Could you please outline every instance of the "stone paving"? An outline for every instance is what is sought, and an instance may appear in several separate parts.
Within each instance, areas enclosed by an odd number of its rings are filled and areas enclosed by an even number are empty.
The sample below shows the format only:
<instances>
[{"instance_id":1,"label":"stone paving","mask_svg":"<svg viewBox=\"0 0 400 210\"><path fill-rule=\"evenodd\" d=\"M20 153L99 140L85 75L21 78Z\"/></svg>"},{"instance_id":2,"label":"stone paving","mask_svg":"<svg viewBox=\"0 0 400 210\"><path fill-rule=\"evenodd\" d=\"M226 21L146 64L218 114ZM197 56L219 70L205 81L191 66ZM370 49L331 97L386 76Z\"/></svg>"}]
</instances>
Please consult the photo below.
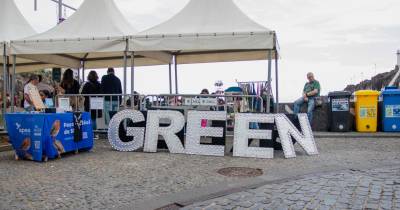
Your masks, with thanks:
<instances>
[{"instance_id":1,"label":"stone paving","mask_svg":"<svg viewBox=\"0 0 400 210\"><path fill-rule=\"evenodd\" d=\"M395 167L382 168L371 170L349 170L317 176L312 176L298 180L281 183L265 185L256 189L248 190L211 200L193 204L182 209L202 209L206 210L217 209L291 209L361 209L400 209L400 166Z\"/></svg>"},{"instance_id":2,"label":"stone paving","mask_svg":"<svg viewBox=\"0 0 400 210\"><path fill-rule=\"evenodd\" d=\"M154 199L176 193L208 186L223 182L236 182L243 179L222 176L217 173L219 169L227 167L249 167L262 169L266 178L271 179L280 179L297 174L305 174L361 167L374 167L384 165L400 165L400 139L317 139L317 144L321 154L317 156L306 156L302 150L296 146L297 159L284 159L282 152L276 151L274 159L267 160L263 159L223 157L216 157L181 155L174 155L164 152L152 154L137 152L126 153L114 151L108 143L103 140L97 141L93 151L74 155L66 155L62 159L52 160L46 163L37 163L29 161L15 161L13 152L0 152L0 209L114 209L132 206L144 200Z\"/></svg>"}]
</instances>

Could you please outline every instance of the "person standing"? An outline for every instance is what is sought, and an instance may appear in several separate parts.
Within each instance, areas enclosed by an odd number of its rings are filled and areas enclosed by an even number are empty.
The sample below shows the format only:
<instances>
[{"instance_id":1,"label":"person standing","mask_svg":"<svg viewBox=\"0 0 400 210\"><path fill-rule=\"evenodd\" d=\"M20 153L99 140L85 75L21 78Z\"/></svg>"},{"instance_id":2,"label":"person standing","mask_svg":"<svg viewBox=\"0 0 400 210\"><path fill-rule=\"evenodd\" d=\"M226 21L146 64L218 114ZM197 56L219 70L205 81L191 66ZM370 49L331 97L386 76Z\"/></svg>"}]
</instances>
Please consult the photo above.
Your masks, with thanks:
<instances>
[{"instance_id":1,"label":"person standing","mask_svg":"<svg viewBox=\"0 0 400 210\"><path fill-rule=\"evenodd\" d=\"M90 71L87 78L88 80L83 87L81 94L102 94L102 89L101 85L98 80L99 78L96 72L97 71ZM102 117L102 111L100 110L91 110L90 103L90 98L92 98L93 97L85 96L84 107L85 112L89 112L91 113L92 125L94 130L98 129L97 128L96 119Z\"/></svg>"},{"instance_id":2,"label":"person standing","mask_svg":"<svg viewBox=\"0 0 400 210\"><path fill-rule=\"evenodd\" d=\"M31 98L31 91L35 91L39 92L37 88L37 84L39 83L39 79L37 75L31 75L28 81L24 87L24 109L27 111L35 111L35 109L33 101L34 99Z\"/></svg>"},{"instance_id":3,"label":"person standing","mask_svg":"<svg viewBox=\"0 0 400 210\"><path fill-rule=\"evenodd\" d=\"M120 79L116 76L115 77L115 72L113 68L108 68L107 73L107 75L103 76L101 82L101 88L103 92L103 94L107 95L108 94L122 94L122 87ZM120 104L121 104L122 98L121 96L107 96L106 95L104 104L105 118L105 122L107 126L110 120L110 112L113 111L117 111Z\"/></svg>"},{"instance_id":4,"label":"person standing","mask_svg":"<svg viewBox=\"0 0 400 210\"><path fill-rule=\"evenodd\" d=\"M200 94L203 95L209 95L210 94L208 89L203 89Z\"/></svg>"},{"instance_id":5,"label":"person standing","mask_svg":"<svg viewBox=\"0 0 400 210\"><path fill-rule=\"evenodd\" d=\"M74 79L73 72L71 69L68 69L64 72L63 77L60 86L61 90L58 91L62 93L63 94L79 94L79 92L80 86L78 81Z\"/></svg>"},{"instance_id":6,"label":"person standing","mask_svg":"<svg viewBox=\"0 0 400 210\"><path fill-rule=\"evenodd\" d=\"M54 88L50 85L46 83L43 81L43 77L42 75L38 75L39 81L38 85L37 86L38 90L41 91L47 91L49 93L49 97L53 95L54 93Z\"/></svg>"},{"instance_id":7,"label":"person standing","mask_svg":"<svg viewBox=\"0 0 400 210\"><path fill-rule=\"evenodd\" d=\"M46 90L39 90L39 92L41 99L43 103L46 103L46 99L50 98L50 92ZM39 80L40 82L40 79Z\"/></svg>"},{"instance_id":8,"label":"person standing","mask_svg":"<svg viewBox=\"0 0 400 210\"><path fill-rule=\"evenodd\" d=\"M319 82L315 79L314 74L310 72L307 75L308 82L305 85L303 89L303 93L302 97L295 101L294 104L294 113L297 117L297 115L300 111L301 106L306 103L307 105L307 113L310 123L312 123L313 117L313 111L315 107L315 98L319 96L320 96L321 87Z\"/></svg>"},{"instance_id":9,"label":"person standing","mask_svg":"<svg viewBox=\"0 0 400 210\"><path fill-rule=\"evenodd\" d=\"M63 75L63 77L60 86L57 87L57 94L60 95L74 95L79 94L79 92L80 86L78 81L74 79L74 75L72 70L70 69L66 69ZM70 96L70 105L72 109L72 110L76 110L78 108L79 104L78 97L76 96Z\"/></svg>"}]
</instances>

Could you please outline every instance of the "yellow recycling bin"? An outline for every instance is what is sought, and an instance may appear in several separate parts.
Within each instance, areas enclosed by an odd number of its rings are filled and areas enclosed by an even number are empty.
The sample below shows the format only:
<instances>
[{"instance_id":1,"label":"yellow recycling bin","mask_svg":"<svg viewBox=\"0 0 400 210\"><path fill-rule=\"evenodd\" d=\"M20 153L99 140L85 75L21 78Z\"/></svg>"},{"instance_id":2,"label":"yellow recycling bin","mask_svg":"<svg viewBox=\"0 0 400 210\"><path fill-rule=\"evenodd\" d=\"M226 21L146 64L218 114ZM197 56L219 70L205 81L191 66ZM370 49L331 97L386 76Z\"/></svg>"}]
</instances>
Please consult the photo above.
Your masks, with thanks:
<instances>
[{"instance_id":1,"label":"yellow recycling bin","mask_svg":"<svg viewBox=\"0 0 400 210\"><path fill-rule=\"evenodd\" d=\"M380 94L380 92L379 91L367 90L360 90L362 91L357 91L353 94L355 94L355 99L356 121L356 128L358 132L376 132L377 130L377 123L378 117L377 119L378 111L378 98Z\"/></svg>"}]
</instances>

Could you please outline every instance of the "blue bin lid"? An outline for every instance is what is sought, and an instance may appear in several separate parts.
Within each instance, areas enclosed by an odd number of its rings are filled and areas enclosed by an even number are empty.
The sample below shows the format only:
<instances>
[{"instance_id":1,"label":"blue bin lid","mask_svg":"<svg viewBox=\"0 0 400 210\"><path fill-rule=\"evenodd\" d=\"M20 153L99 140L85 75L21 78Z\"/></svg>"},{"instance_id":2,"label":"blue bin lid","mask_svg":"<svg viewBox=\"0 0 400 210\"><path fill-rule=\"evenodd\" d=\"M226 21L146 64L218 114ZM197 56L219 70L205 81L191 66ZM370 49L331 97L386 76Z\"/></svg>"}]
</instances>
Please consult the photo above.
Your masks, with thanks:
<instances>
[{"instance_id":1,"label":"blue bin lid","mask_svg":"<svg viewBox=\"0 0 400 210\"><path fill-rule=\"evenodd\" d=\"M383 89L386 90L394 90L399 89L395 86L387 86Z\"/></svg>"},{"instance_id":2,"label":"blue bin lid","mask_svg":"<svg viewBox=\"0 0 400 210\"><path fill-rule=\"evenodd\" d=\"M400 89L395 88L397 87L388 86L390 87L385 87L385 89L380 93L383 95L400 95Z\"/></svg>"}]
</instances>

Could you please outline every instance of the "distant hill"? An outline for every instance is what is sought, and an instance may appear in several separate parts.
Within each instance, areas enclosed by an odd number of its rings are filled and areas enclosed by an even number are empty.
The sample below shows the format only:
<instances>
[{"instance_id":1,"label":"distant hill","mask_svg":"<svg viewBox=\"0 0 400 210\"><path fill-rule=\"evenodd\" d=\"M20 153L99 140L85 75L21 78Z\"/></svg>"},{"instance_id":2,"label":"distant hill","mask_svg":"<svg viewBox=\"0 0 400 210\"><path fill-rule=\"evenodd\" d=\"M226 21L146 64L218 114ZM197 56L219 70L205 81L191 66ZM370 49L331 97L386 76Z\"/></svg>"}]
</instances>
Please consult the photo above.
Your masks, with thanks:
<instances>
[{"instance_id":1,"label":"distant hill","mask_svg":"<svg viewBox=\"0 0 400 210\"><path fill-rule=\"evenodd\" d=\"M344 90L352 93L358 90L364 90L368 89L375 90L380 90L388 85L399 69L398 65L396 68L392 71L379 74L373 77L369 80L365 80L358 84L354 85L355 84L349 85L344 89ZM398 88L400 81L400 77L396 80L395 84Z\"/></svg>"}]
</instances>

